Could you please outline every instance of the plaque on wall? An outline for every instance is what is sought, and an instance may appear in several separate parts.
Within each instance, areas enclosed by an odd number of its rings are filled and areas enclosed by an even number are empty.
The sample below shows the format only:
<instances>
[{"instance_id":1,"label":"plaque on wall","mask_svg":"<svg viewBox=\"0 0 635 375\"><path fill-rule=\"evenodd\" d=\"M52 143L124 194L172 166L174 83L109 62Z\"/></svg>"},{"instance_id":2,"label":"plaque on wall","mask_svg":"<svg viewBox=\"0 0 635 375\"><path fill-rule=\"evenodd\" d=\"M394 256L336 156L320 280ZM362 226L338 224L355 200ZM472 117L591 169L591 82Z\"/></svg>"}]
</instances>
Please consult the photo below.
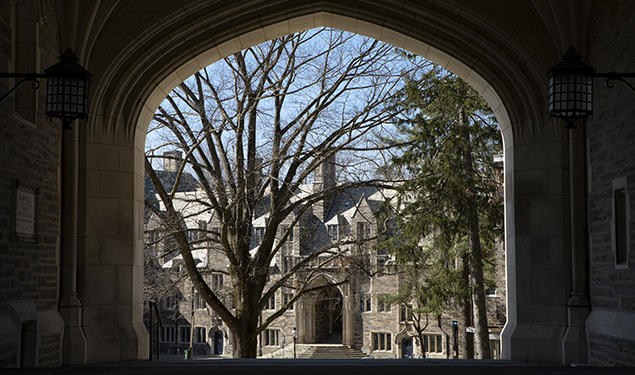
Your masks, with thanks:
<instances>
[{"instance_id":1,"label":"plaque on wall","mask_svg":"<svg viewBox=\"0 0 635 375\"><path fill-rule=\"evenodd\" d=\"M37 199L39 192L39 188L22 184L17 179L15 183L13 205L12 230L13 238L19 241L38 242L36 219Z\"/></svg>"}]
</instances>

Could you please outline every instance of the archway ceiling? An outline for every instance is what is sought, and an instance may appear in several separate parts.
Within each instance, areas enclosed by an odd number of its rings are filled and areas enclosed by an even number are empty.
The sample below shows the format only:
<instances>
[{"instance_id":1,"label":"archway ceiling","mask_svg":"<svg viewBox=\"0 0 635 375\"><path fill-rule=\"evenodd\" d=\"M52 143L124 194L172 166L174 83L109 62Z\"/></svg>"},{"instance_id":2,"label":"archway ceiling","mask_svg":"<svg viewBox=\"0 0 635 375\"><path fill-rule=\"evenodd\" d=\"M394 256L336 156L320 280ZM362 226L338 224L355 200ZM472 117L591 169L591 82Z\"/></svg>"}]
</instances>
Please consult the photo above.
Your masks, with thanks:
<instances>
[{"instance_id":1,"label":"archway ceiling","mask_svg":"<svg viewBox=\"0 0 635 375\"><path fill-rule=\"evenodd\" d=\"M545 113L545 75L548 67L557 61L562 34L543 24L555 15L553 7L536 6L535 1L434 1L430 0L410 1L387 0L343 1L268 0L262 1L127 1L106 0L98 2L75 2L75 8L60 9L61 22L69 19L88 20L77 24L73 32L61 30L63 44L74 46L95 78L95 115L104 119L109 131L133 136L143 105L159 83L180 67L191 63L195 56L239 36L282 21L303 22L303 17L321 12L344 16L363 21L338 27L348 31L365 33L360 24L367 23L411 37L446 53L433 60L463 76L474 70L502 99L512 124L523 124L524 131L539 131L531 124ZM307 27L322 26L308 23ZM392 39L399 35L393 32Z\"/></svg>"}]
</instances>

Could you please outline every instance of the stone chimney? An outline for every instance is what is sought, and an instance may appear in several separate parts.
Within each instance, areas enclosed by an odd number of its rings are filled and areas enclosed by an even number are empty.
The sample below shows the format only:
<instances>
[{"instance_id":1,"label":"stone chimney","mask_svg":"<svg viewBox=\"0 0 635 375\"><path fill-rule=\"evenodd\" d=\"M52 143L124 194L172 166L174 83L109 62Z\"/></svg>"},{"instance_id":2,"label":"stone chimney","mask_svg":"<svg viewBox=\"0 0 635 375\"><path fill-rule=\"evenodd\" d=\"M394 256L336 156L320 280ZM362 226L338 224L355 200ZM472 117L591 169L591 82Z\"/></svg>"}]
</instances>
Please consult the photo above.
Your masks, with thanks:
<instances>
[{"instance_id":1,"label":"stone chimney","mask_svg":"<svg viewBox=\"0 0 635 375\"><path fill-rule=\"evenodd\" d=\"M314 192L323 191L332 188L336 185L336 160L335 153L329 157L315 170L314 175L313 190ZM332 200L335 194L331 193L326 195L322 201L318 202L313 205L313 213L321 220L325 220Z\"/></svg>"},{"instance_id":2,"label":"stone chimney","mask_svg":"<svg viewBox=\"0 0 635 375\"><path fill-rule=\"evenodd\" d=\"M163 153L164 159L164 170L170 172L177 172L182 161L182 152L177 150L168 151Z\"/></svg>"}]
</instances>

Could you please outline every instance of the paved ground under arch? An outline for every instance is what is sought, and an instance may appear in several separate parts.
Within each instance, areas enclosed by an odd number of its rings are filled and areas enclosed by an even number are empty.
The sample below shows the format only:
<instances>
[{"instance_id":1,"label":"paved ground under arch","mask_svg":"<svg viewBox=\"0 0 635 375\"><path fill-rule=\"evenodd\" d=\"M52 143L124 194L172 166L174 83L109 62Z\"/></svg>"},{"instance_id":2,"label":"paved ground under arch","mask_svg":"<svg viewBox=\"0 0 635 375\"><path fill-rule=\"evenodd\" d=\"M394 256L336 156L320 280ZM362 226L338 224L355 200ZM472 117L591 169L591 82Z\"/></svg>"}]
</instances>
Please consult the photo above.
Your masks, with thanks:
<instances>
[{"instance_id":1,"label":"paved ground under arch","mask_svg":"<svg viewBox=\"0 0 635 375\"><path fill-rule=\"evenodd\" d=\"M616 368L581 366L571 367L540 365L503 361L441 360L327 360L301 359L294 360L262 359L231 359L209 360L186 360L163 359L151 361L131 361L97 365L41 369L3 369L4 374L22 374L26 373L47 374L112 374L125 375L129 374L176 375L203 374L222 374L259 375L271 374L282 375L344 374L349 375L399 375L403 374L440 375L461 374L470 375L512 375L607 374L635 374L635 368Z\"/></svg>"}]
</instances>

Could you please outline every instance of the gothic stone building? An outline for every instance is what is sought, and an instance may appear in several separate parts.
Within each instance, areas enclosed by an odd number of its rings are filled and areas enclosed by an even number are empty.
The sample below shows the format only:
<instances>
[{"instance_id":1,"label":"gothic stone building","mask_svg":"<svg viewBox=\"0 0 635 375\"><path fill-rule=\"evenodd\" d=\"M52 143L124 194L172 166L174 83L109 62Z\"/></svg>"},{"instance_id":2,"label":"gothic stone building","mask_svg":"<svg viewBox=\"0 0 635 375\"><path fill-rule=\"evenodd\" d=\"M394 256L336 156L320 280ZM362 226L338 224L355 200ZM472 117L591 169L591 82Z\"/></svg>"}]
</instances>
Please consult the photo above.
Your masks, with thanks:
<instances>
[{"instance_id":1,"label":"gothic stone building","mask_svg":"<svg viewBox=\"0 0 635 375\"><path fill-rule=\"evenodd\" d=\"M325 256L319 256L314 264L325 264L312 276L307 276L314 268L299 273L308 280L307 288L318 290L304 296L267 328L259 338L260 354L265 357L293 357L293 335L296 328L297 344L341 344L377 358L423 357L408 307L385 302L383 296L396 293L404 277L388 254L375 249L379 208L395 192L367 187L346 189L312 206L312 211L300 215L289 236L270 264L271 283L309 254L332 245L344 253L338 261L324 262ZM160 240L160 224L154 216L148 216L146 242L152 243L150 254L156 256L163 275L173 280L183 280L173 286L163 284L164 290L157 294L160 298L159 306L164 325L159 334L163 353L177 354L187 349L192 341L195 355L231 355L231 341L228 329L210 307L206 306L185 275L181 257L170 243L170 237ZM431 321L425 331L427 357L434 358L464 357L464 353L457 353L458 344L471 334L464 326L452 327L459 314L449 310L439 322ZM178 188L175 202L188 229L195 229L189 236L196 243L196 228L218 233L219 222L198 204L192 202L201 194L190 175ZM214 271L228 268L228 261L220 251L215 251L211 241L192 252L200 270L204 270L208 285L224 298L227 306L232 306L229 275ZM499 333L505 322L503 255L503 247L499 246L496 277L497 286L487 290L492 349L494 357L500 356ZM299 196L336 184L336 165L333 157L316 171L313 183L300 186ZM281 288L267 304L262 314L263 321L293 298L295 288ZM253 221L252 252L257 248L264 233L268 215L264 208ZM160 172L163 182L171 189L177 168L172 159L166 159L165 170ZM279 228L278 239L296 218L292 213ZM147 188L149 198L153 191L150 183Z\"/></svg>"}]
</instances>

